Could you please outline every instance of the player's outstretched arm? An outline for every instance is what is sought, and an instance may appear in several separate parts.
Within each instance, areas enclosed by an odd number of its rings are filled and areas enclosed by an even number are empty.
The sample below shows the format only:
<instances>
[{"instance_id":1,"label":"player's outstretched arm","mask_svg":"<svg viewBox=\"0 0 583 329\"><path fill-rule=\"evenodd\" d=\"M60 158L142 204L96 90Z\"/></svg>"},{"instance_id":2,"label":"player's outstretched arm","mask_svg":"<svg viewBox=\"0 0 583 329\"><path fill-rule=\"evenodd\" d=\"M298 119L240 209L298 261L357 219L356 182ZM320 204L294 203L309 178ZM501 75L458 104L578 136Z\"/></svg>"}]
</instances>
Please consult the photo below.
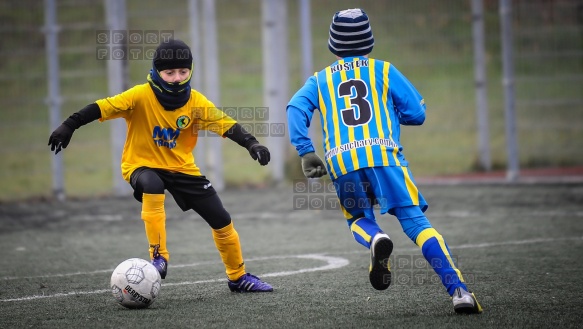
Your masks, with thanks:
<instances>
[{"instance_id":1,"label":"player's outstretched arm","mask_svg":"<svg viewBox=\"0 0 583 329\"><path fill-rule=\"evenodd\" d=\"M270 160L270 153L267 147L261 145L253 135L248 132L239 124L235 123L223 136L228 138L234 141L243 147L247 149L253 159L258 161L260 165L264 166L268 164Z\"/></svg>"},{"instance_id":2,"label":"player's outstretched arm","mask_svg":"<svg viewBox=\"0 0 583 329\"><path fill-rule=\"evenodd\" d=\"M68 118L50 135L48 144L55 153L56 154L68 146L69 143L75 130L86 124L101 118L101 112L99 107L96 103L92 103L81 110L73 114Z\"/></svg>"}]
</instances>

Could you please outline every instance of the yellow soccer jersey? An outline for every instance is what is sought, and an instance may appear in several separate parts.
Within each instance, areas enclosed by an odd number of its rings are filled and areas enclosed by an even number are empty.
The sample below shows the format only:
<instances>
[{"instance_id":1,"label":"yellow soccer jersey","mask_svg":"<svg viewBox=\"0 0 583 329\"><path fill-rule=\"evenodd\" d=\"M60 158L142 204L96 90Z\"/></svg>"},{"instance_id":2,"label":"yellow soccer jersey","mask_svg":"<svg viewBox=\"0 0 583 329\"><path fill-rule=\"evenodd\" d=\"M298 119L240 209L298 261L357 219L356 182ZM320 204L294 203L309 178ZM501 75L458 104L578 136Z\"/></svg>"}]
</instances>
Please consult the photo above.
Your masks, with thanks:
<instances>
[{"instance_id":1,"label":"yellow soccer jersey","mask_svg":"<svg viewBox=\"0 0 583 329\"><path fill-rule=\"evenodd\" d=\"M145 83L131 88L120 94L95 101L101 109L101 121L119 118L125 118L127 125L127 134L121 161L121 167L123 178L129 182L132 172L139 167L144 167L156 168L193 175L201 175L200 170L196 165L192 151L196 145L199 134L202 130L211 131L221 136L237 122L213 105L214 104L198 91L192 90L189 101L182 107L172 111L166 111L158 101L149 84Z\"/></svg>"}]
</instances>

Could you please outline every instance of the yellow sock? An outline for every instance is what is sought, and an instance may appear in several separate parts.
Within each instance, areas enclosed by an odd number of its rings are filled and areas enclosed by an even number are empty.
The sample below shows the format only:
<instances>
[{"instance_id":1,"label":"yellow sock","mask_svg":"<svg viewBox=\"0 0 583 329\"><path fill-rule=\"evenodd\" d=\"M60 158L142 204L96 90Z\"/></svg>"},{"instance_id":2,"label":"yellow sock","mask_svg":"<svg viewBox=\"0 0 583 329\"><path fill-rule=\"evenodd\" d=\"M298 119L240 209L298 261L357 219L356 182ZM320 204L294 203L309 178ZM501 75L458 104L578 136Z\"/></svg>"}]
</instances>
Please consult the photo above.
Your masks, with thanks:
<instances>
[{"instance_id":1,"label":"yellow sock","mask_svg":"<svg viewBox=\"0 0 583 329\"><path fill-rule=\"evenodd\" d=\"M245 274L245 265L243 259L241 247L238 234L234 227L232 222L228 225L220 229L213 229L212 232L215 244L219 252L226 269L226 274L230 280L235 281Z\"/></svg>"},{"instance_id":2,"label":"yellow sock","mask_svg":"<svg viewBox=\"0 0 583 329\"><path fill-rule=\"evenodd\" d=\"M145 230L149 245L150 258L153 258L153 254L155 246L159 246L158 252L169 262L169 253L166 244L166 233L165 224L166 218L164 206L165 194L151 194L143 193L142 206L142 210L141 215L145 225Z\"/></svg>"}]
</instances>

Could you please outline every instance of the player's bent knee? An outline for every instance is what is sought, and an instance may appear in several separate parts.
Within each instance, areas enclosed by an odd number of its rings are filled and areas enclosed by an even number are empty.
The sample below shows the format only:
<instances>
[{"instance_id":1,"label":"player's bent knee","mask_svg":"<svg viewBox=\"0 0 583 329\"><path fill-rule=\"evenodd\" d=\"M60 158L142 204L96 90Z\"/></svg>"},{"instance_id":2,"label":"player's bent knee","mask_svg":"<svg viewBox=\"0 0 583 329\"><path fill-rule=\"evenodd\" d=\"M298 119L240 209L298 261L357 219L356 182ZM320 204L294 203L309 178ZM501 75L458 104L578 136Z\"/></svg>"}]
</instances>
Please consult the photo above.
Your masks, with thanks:
<instances>
[{"instance_id":1,"label":"player's bent knee","mask_svg":"<svg viewBox=\"0 0 583 329\"><path fill-rule=\"evenodd\" d=\"M403 230L406 235L414 242L416 242L417 238L421 232L427 229L432 227L429 221L422 211L418 206L411 206L407 207L403 207L395 208L395 214L401 224Z\"/></svg>"}]
</instances>

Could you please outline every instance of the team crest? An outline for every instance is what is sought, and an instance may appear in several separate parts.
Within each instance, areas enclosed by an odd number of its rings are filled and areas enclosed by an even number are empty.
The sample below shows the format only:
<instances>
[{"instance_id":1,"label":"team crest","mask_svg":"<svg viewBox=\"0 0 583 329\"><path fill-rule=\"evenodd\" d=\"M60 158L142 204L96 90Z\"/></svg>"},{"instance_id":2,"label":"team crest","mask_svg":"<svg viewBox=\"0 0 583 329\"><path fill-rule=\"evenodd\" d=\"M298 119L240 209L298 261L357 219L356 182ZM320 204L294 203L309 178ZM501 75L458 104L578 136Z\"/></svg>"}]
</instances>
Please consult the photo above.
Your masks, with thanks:
<instances>
[{"instance_id":1,"label":"team crest","mask_svg":"<svg viewBox=\"0 0 583 329\"><path fill-rule=\"evenodd\" d=\"M187 127L191 121L191 118L185 115L182 115L177 119L176 124L178 129L183 129Z\"/></svg>"}]
</instances>

